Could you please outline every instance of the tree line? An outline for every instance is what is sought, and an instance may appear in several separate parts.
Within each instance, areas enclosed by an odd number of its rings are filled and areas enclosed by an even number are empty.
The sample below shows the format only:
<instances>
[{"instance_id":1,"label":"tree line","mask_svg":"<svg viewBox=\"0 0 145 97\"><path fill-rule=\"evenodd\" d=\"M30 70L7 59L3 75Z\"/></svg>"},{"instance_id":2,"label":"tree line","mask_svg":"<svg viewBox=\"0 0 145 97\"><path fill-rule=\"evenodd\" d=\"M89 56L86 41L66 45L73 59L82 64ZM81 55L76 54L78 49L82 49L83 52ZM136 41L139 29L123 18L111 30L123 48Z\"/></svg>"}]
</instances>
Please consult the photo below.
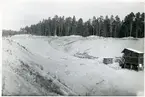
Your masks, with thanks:
<instances>
[{"instance_id":1,"label":"tree line","mask_svg":"<svg viewBox=\"0 0 145 97\"><path fill-rule=\"evenodd\" d=\"M93 35L107 37L119 37L117 38L124 37L140 37L138 38L144 37L144 13L141 13L139 12L135 14L132 12L131 13L126 16L125 16L124 20L121 20L118 15L114 17L112 14L111 17L106 16L105 18L102 16L101 16L97 18L95 16L91 19L88 20L84 22L82 18L81 18L77 20L75 16L71 17L58 16L56 15L52 18L44 19L38 23L36 24L34 24L28 27L28 26L25 27L20 29L20 32L24 33L37 35L52 36L63 36L76 35L80 35L85 37L88 36Z\"/></svg>"},{"instance_id":2,"label":"tree line","mask_svg":"<svg viewBox=\"0 0 145 97\"><path fill-rule=\"evenodd\" d=\"M5 37L14 35L18 34L22 34L18 31L8 30L3 29L2 32L2 36ZM23 34L24 34L24 33L23 32Z\"/></svg>"}]
</instances>

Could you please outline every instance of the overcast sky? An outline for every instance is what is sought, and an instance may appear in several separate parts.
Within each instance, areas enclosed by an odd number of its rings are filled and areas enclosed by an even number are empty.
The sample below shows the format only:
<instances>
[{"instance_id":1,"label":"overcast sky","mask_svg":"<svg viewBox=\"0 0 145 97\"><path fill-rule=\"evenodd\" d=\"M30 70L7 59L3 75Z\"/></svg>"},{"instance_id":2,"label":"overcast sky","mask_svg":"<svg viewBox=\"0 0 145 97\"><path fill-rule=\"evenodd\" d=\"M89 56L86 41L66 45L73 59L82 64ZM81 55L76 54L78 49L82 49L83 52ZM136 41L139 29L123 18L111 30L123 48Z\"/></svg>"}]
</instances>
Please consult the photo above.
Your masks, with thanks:
<instances>
[{"instance_id":1,"label":"overcast sky","mask_svg":"<svg viewBox=\"0 0 145 97\"><path fill-rule=\"evenodd\" d=\"M29 25L38 23L39 21L43 19L47 19L48 17L52 17L55 15L63 16L68 17L66 16L71 16L75 15L77 19L81 17L82 18L85 20L87 20L92 17L95 16L97 17L101 15L103 16L108 15L108 16L113 15L119 15L119 16L122 20L128 13L132 12L136 13L137 12L143 12L144 10L144 4L140 2L125 2L125 0L120 0L117 2L109 2L111 0L106 0L107 2L105 2L105 0L64 0L5 0L2 5L3 10L2 17L2 28L5 29L19 30L21 27L25 27L26 25L30 26ZM123 1L124 2L119 2L121 1Z\"/></svg>"}]
</instances>

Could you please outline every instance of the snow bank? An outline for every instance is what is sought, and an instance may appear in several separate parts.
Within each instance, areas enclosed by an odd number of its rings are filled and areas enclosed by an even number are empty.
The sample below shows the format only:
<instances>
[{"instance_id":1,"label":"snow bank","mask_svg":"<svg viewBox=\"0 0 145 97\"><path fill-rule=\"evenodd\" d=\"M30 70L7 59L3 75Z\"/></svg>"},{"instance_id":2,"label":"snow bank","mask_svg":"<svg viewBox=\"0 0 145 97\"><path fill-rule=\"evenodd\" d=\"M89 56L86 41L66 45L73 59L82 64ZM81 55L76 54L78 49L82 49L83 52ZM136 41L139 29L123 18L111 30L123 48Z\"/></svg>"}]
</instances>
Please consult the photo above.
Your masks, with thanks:
<instances>
[{"instance_id":1,"label":"snow bank","mask_svg":"<svg viewBox=\"0 0 145 97\"><path fill-rule=\"evenodd\" d=\"M66 52L72 55L76 54L78 52L82 53L86 52L90 55L91 55L95 57L119 57L123 55L121 53L124 48L133 48L140 51L143 51L143 46L140 45L143 45L143 40L144 40L143 38L135 40L128 38L123 38L119 39L115 38L106 38L95 36L91 36L89 37L63 37L59 38L59 37L53 40L53 41L49 44L53 47L64 52Z\"/></svg>"},{"instance_id":2,"label":"snow bank","mask_svg":"<svg viewBox=\"0 0 145 97\"><path fill-rule=\"evenodd\" d=\"M119 63L112 63L114 64L110 64L106 65L116 70L120 70L121 68L119 65Z\"/></svg>"}]
</instances>

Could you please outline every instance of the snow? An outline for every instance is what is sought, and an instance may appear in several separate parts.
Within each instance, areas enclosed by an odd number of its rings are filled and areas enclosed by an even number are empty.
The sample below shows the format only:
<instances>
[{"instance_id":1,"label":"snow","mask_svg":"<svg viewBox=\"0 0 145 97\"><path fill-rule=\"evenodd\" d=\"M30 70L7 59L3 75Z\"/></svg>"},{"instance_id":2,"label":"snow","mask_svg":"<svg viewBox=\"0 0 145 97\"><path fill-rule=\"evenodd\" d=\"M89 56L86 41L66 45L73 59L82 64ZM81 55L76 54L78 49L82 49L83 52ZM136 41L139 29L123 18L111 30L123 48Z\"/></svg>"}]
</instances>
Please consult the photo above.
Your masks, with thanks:
<instances>
[{"instance_id":1,"label":"snow","mask_svg":"<svg viewBox=\"0 0 145 97\"><path fill-rule=\"evenodd\" d=\"M130 48L125 48L134 52L140 53L144 53L137 50Z\"/></svg>"},{"instance_id":2,"label":"snow","mask_svg":"<svg viewBox=\"0 0 145 97\"><path fill-rule=\"evenodd\" d=\"M132 70L122 69L120 68L118 63L115 62L111 64L106 65L102 63L104 57L109 57L113 58L121 56L121 51L125 48L132 48L137 49L143 51L143 47L139 46L143 44L143 38L135 40L131 38L124 38L118 39L98 37L97 36L83 37L78 36L52 37L39 36L29 35L16 35L8 38L3 38L3 82L3 95L142 95L144 87L143 86L144 76L143 71L137 72Z\"/></svg>"}]
</instances>

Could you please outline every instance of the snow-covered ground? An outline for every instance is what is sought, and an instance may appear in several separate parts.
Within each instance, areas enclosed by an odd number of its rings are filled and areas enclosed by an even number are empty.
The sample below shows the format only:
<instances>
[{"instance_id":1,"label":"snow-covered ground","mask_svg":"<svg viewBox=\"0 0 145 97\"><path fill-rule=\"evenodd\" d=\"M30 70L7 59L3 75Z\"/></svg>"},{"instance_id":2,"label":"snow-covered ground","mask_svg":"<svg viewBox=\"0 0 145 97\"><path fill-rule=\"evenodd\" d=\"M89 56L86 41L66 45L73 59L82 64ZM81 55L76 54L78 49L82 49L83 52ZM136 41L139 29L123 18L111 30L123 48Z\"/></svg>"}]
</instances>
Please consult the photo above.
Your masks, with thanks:
<instances>
[{"instance_id":1,"label":"snow-covered ground","mask_svg":"<svg viewBox=\"0 0 145 97\"><path fill-rule=\"evenodd\" d=\"M133 48L138 50L143 51L143 39L123 38L119 39L115 38L106 38L94 36L86 37L75 36L59 37L31 36L33 35L17 35L10 37L3 37L3 53L2 58L3 64L2 68L3 84L3 92L2 90L3 95L143 95L144 87L144 71L137 72L132 70L122 69L118 66L118 63L115 63L108 65L103 64L102 59L104 57L110 57L114 58L117 57L121 57L121 51L125 48Z\"/></svg>"}]
</instances>

